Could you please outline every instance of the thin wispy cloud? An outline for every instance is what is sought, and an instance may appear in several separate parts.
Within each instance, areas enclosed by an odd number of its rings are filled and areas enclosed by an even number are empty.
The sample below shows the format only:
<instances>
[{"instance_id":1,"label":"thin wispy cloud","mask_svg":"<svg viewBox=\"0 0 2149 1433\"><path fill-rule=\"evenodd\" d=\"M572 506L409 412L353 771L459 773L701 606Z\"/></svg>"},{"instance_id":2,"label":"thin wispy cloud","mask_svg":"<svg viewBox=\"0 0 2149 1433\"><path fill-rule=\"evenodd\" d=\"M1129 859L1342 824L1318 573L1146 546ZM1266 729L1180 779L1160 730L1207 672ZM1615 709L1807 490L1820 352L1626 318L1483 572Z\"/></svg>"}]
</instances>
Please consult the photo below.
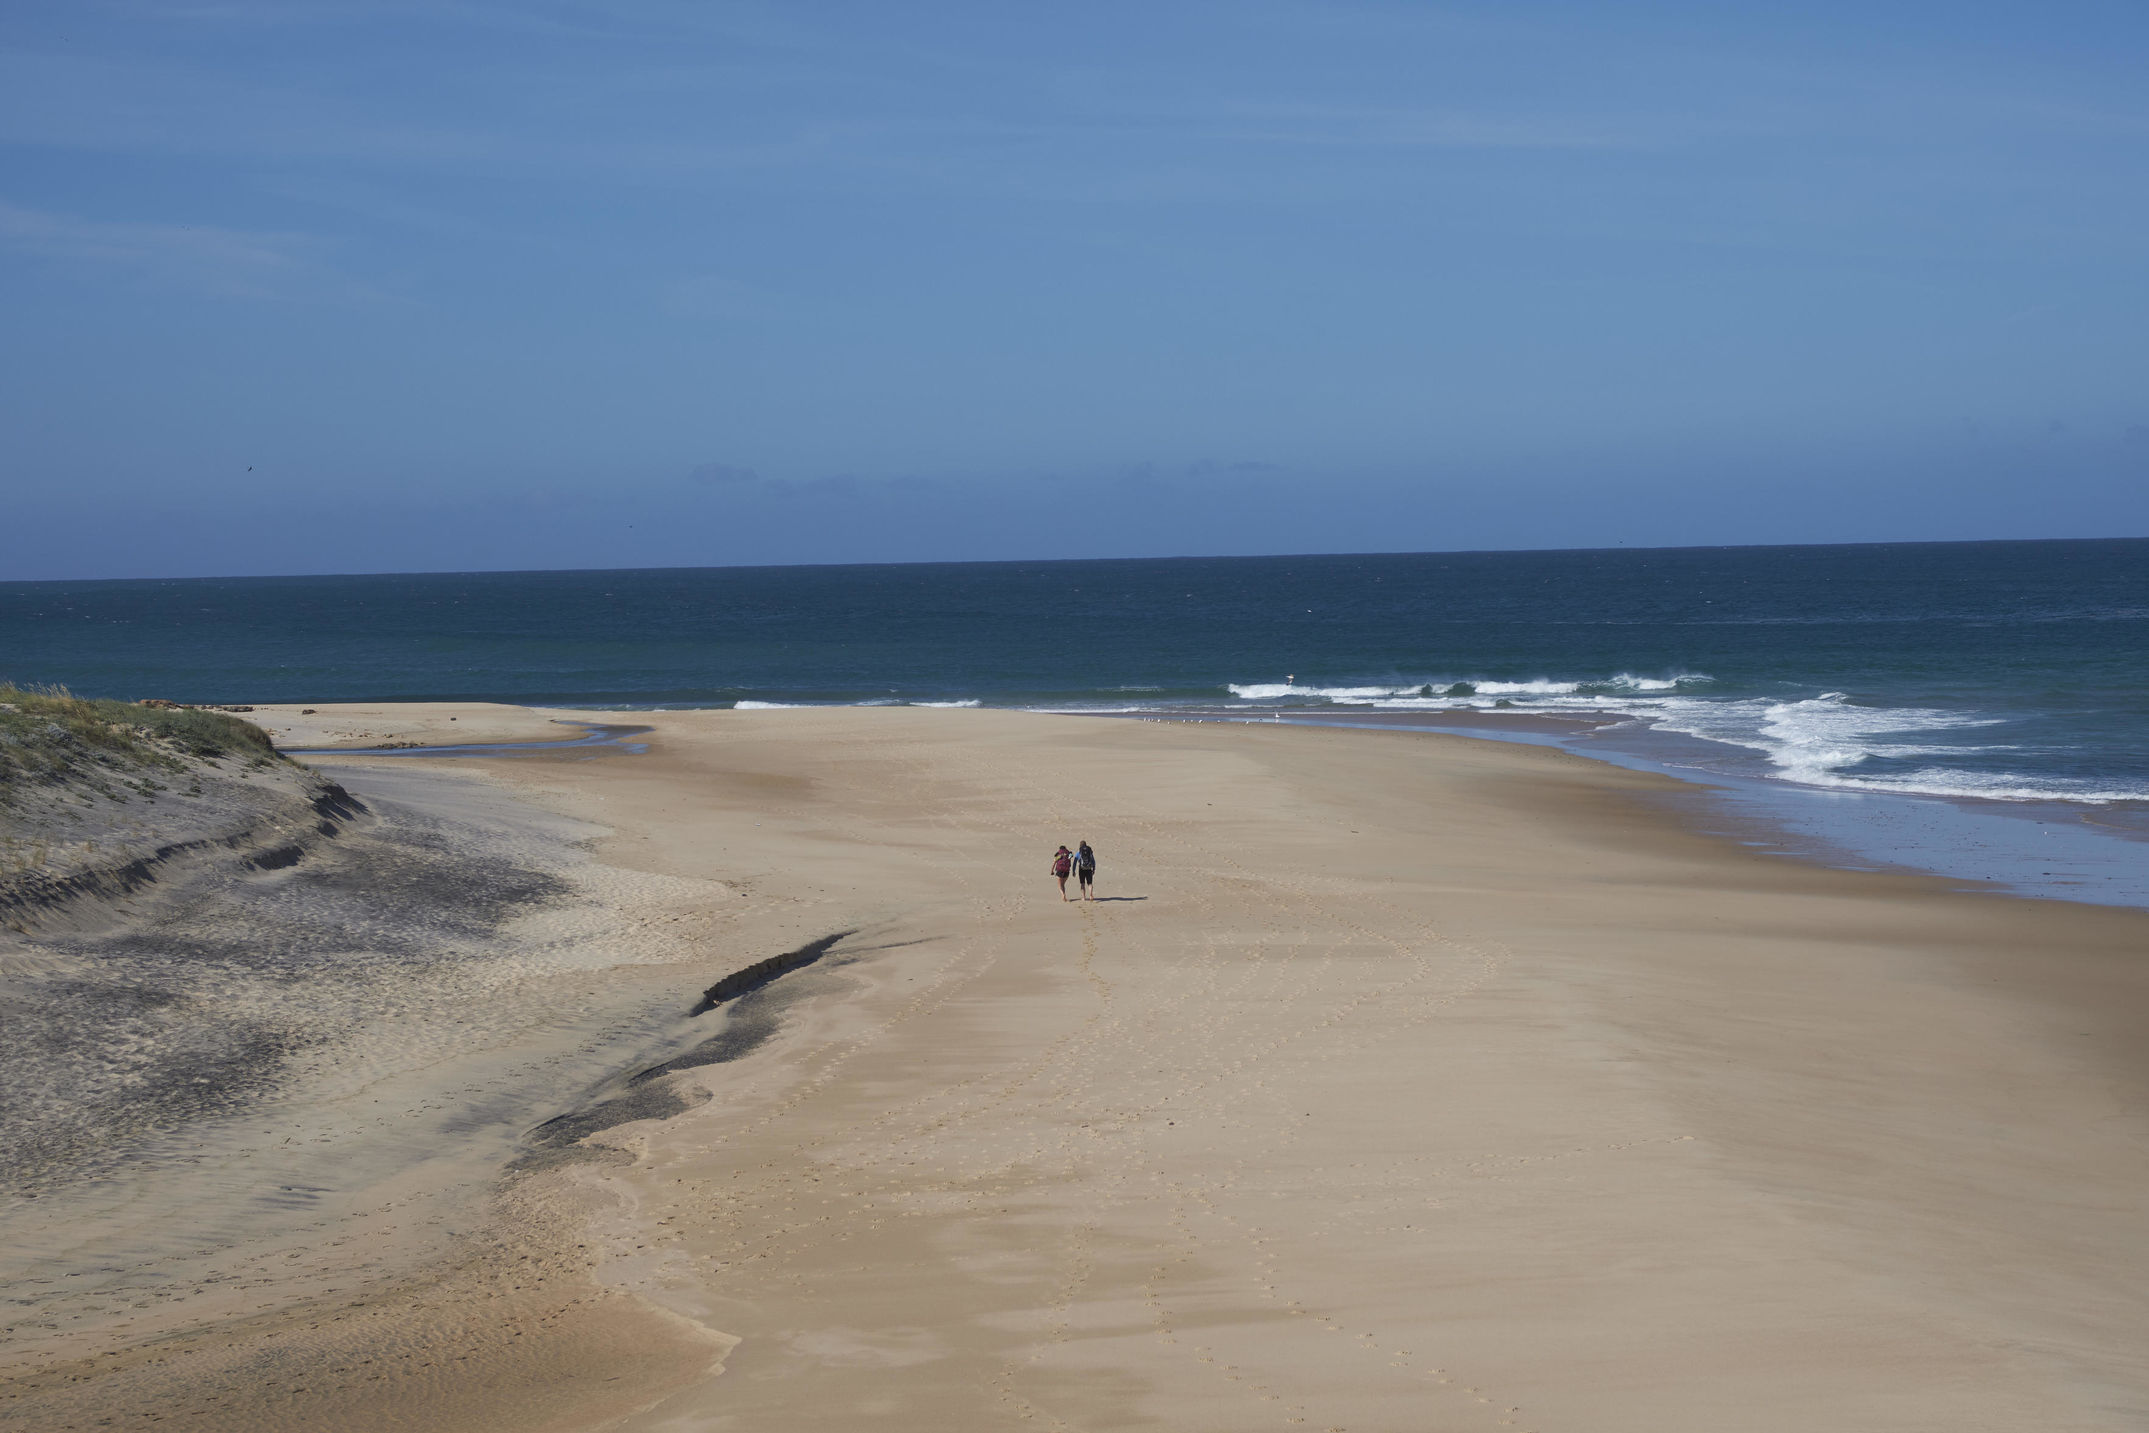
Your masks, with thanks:
<instances>
[{"instance_id":1,"label":"thin wispy cloud","mask_svg":"<svg viewBox=\"0 0 2149 1433\"><path fill-rule=\"evenodd\" d=\"M398 197L390 187L358 179L319 177L301 175L270 180L264 187L270 192L320 208L358 217L376 223L437 236L469 237L486 231L476 220L443 204L418 204Z\"/></svg>"},{"instance_id":2,"label":"thin wispy cloud","mask_svg":"<svg viewBox=\"0 0 2149 1433\"><path fill-rule=\"evenodd\" d=\"M215 226L149 222L103 221L0 202L0 247L17 255L83 270L127 273L142 279L232 297L275 299L349 299L371 291L319 261L320 241L304 234L239 230Z\"/></svg>"},{"instance_id":3,"label":"thin wispy cloud","mask_svg":"<svg viewBox=\"0 0 2149 1433\"><path fill-rule=\"evenodd\" d=\"M554 0L546 4L475 3L471 0L236 0L232 3L168 4L158 0L106 0L101 8L139 23L267 29L329 28L387 24L449 26L479 32L615 42L675 42L682 39L719 37L764 43L800 42L815 32L781 11L717 0Z\"/></svg>"},{"instance_id":4,"label":"thin wispy cloud","mask_svg":"<svg viewBox=\"0 0 2149 1433\"><path fill-rule=\"evenodd\" d=\"M83 56L18 49L0 52L0 141L18 146L144 154L291 160L328 158L372 162L480 164L500 159L503 147L482 125L414 121L402 107L392 110L339 98L328 87L303 85L286 76L220 70L197 60L149 56Z\"/></svg>"},{"instance_id":5,"label":"thin wispy cloud","mask_svg":"<svg viewBox=\"0 0 2149 1433\"><path fill-rule=\"evenodd\" d=\"M1139 170L1152 157L1165 184L1133 182L1135 194L1165 188L1183 160L1229 145L1253 159L1309 148L1498 150L1589 149L1634 142L1606 119L1513 106L1332 103L1266 94L1282 77L1260 72L1201 96L1159 81L1160 58L1126 54L1104 65L1027 53L985 58L886 27L869 34L826 22L816 28L746 7L236 4L137 10L141 24L213 32L238 27L346 29L356 50L397 22L461 45L477 31L506 37L481 71L443 74L419 52L398 53L399 101L391 110L363 101L342 75L229 65L216 46L134 46L131 53L80 54L66 47L0 50L0 140L46 147L397 165L444 172L575 173L676 179L700 172L850 172L1032 190L1038 161L1071 167L1076 193L1100 190L1079 172L1092 162Z\"/></svg>"},{"instance_id":6,"label":"thin wispy cloud","mask_svg":"<svg viewBox=\"0 0 2149 1433\"><path fill-rule=\"evenodd\" d=\"M1151 112L1150 127L1175 129L1195 138L1247 144L1382 149L1511 150L1594 150L1641 147L1652 140L1628 124L1548 113L1539 115L1449 108L1263 102L1220 98L1196 105L1185 104Z\"/></svg>"}]
</instances>

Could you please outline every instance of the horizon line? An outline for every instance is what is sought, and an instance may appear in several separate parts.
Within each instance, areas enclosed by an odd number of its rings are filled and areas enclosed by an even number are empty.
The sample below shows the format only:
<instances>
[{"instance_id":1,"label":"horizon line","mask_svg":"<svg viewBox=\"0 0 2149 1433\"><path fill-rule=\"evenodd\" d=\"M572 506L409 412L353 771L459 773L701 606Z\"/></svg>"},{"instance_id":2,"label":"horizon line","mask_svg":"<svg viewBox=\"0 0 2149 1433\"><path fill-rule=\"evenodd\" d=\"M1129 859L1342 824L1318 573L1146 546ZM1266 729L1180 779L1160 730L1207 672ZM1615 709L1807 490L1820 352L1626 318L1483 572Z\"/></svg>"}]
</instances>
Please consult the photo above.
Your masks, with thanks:
<instances>
[{"instance_id":1,"label":"horizon line","mask_svg":"<svg viewBox=\"0 0 2149 1433\"><path fill-rule=\"evenodd\" d=\"M2121 536L1949 539L1906 539L1824 543L1730 543L1648 546L1623 543L1594 547L1482 548L1216 554L1189 553L1152 556L944 559L879 562L806 562L588 567L394 569L368 572L308 572L179 576L0 578L0 587L18 587L138 582L274 582L331 579L411 577L493 577L631 573L1012 566L1186 562L1219 562L1375 558L1622 553L1661 553L1907 547L1982 547L2149 542L2149 535Z\"/></svg>"}]
</instances>

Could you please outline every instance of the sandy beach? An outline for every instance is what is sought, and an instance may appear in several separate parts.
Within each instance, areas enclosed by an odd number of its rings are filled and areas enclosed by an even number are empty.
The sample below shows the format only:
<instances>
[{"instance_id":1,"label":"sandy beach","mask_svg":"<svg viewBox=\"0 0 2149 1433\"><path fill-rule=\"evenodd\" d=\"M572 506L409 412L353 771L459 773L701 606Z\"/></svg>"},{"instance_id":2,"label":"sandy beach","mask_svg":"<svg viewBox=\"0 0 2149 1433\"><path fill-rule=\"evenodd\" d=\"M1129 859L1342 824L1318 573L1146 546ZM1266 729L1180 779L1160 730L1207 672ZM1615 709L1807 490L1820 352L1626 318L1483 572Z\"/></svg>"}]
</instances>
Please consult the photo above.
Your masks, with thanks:
<instances>
[{"instance_id":1,"label":"sandy beach","mask_svg":"<svg viewBox=\"0 0 2149 1433\"><path fill-rule=\"evenodd\" d=\"M850 709L636 713L648 748L490 758L311 757L370 817L288 869L252 873L216 897L232 931L335 886L351 948L402 952L361 981L341 956L304 980L232 975L224 998L264 1009L322 999L251 1103L144 1134L137 1152L12 1206L0 1423L10 1427L506 1431L1025 1427L1186 1430L2108 1430L2149 1428L2149 913L1979 895L1931 878L1822 870L1685 828L1662 799L1674 782L1549 751L1443 735L1060 717L993 710ZM616 715L450 704L254 711L283 747L538 739ZM103 957L33 929L0 950L11 982ZM1054 846L1084 839L1099 851L1098 901L1063 903L1047 868ZM758 961L818 947L816 958L697 1014L709 987ZM111 916L183 935L194 908L167 900ZM421 910L418 873L458 860L461 884ZM471 910L508 871L526 894Z\"/></svg>"}]
</instances>

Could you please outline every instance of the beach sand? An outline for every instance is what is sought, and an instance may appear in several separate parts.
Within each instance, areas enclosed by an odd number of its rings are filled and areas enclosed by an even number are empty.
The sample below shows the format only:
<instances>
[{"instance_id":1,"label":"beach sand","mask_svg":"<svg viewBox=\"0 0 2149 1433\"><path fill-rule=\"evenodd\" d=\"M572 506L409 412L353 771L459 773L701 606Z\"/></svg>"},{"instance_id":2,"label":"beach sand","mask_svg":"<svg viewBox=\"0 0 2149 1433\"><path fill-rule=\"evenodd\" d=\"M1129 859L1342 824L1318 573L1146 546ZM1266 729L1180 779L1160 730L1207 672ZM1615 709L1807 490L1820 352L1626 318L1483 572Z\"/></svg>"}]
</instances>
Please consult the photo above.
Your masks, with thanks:
<instances>
[{"instance_id":1,"label":"beach sand","mask_svg":"<svg viewBox=\"0 0 2149 1433\"><path fill-rule=\"evenodd\" d=\"M360 799L422 785L556 828L577 920L495 932L583 952L514 986L531 1000L555 977L612 1033L572 1061L554 1030L502 1034L482 1058L513 1119L477 1120L450 1197L439 1162L368 1157L346 1209L229 1246L219 1258L325 1269L179 1295L126 1321L86 1311L11 1356L0 1417L12 1426L507 1430L1061 1427L1247 1430L2076 1430L2149 1428L2149 914L1969 893L1932 878L1822 870L1687 830L1666 800L1676 783L1550 751L1437 735L894 709L651 713L648 750L484 760L314 759ZM258 713L295 744L546 736L555 714L473 706ZM700 993L733 970L841 933L818 959L698 1016ZM464 1111L470 1070L452 1060L385 1073L398 1101ZM1046 869L1054 846L1083 839L1099 850L1098 902L1063 904ZM453 1226L397 1222L403 1198ZM525 1037L558 1058L515 1065Z\"/></svg>"}]
</instances>

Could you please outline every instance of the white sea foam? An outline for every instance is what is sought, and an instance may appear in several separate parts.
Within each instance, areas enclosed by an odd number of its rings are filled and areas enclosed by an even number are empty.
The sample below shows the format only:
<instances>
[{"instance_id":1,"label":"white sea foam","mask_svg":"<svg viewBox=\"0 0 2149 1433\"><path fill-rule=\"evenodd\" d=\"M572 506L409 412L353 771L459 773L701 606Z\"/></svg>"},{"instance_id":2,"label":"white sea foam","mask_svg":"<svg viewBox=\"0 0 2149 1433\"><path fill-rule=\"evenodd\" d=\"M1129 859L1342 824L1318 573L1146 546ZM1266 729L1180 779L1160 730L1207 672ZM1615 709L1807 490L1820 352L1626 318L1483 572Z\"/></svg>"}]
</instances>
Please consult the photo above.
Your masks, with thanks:
<instances>
[{"instance_id":1,"label":"white sea foam","mask_svg":"<svg viewBox=\"0 0 2149 1433\"><path fill-rule=\"evenodd\" d=\"M1462 682L1438 679L1422 684L1379 687L1329 687L1283 683L1231 685L1233 696L1248 702L1334 705L1384 711L1472 711L1496 706L1522 715L1600 713L1625 716L1659 729L1757 753L1779 780L1838 790L2018 801L2061 801L2092 804L2149 800L2149 786L2102 780L1966 769L1934 763L1911 768L1877 764L1986 755L2021 748L1970 740L1949 742L1946 735L2002 725L2005 719L1926 708L1860 706L1838 691L1803 699L1711 698L1700 695L1711 679L1698 673L1655 678L1621 674L1605 679Z\"/></svg>"},{"instance_id":2,"label":"white sea foam","mask_svg":"<svg viewBox=\"0 0 2149 1433\"><path fill-rule=\"evenodd\" d=\"M1246 700L1270 700L1287 697L1317 697L1332 700L1367 700L1383 696L1398 696L1418 692L1418 688L1365 687L1353 688L1335 688L1303 687L1288 683L1232 685L1226 687L1234 696Z\"/></svg>"},{"instance_id":3,"label":"white sea foam","mask_svg":"<svg viewBox=\"0 0 2149 1433\"><path fill-rule=\"evenodd\" d=\"M1073 705L1027 707L1022 709L1042 714L1086 716L1164 714L1170 712L1171 708L1148 705L1102 705L1079 704Z\"/></svg>"},{"instance_id":4,"label":"white sea foam","mask_svg":"<svg viewBox=\"0 0 2149 1433\"><path fill-rule=\"evenodd\" d=\"M1668 678L1646 678L1623 673L1600 679L1503 681L1445 677L1406 685L1332 687L1278 683L1227 684L1227 689L1233 696L1246 701L1272 701L1287 698L1312 699L1344 704L1382 704L1415 700L1468 699L1472 696L1515 697L1547 697L1591 693L1671 692L1708 683L1713 679L1701 674L1683 674Z\"/></svg>"},{"instance_id":5,"label":"white sea foam","mask_svg":"<svg viewBox=\"0 0 2149 1433\"><path fill-rule=\"evenodd\" d=\"M777 702L747 699L734 702L733 710L765 710L846 707L885 707L906 706L924 708L974 708L982 706L980 699L970 699L939 701L908 701L897 698L876 698L857 702L831 702L811 703Z\"/></svg>"},{"instance_id":6,"label":"white sea foam","mask_svg":"<svg viewBox=\"0 0 2149 1433\"><path fill-rule=\"evenodd\" d=\"M1923 708L1877 708L1856 706L1842 693L1795 701L1684 702L1660 713L1640 713L1660 728L1760 751L1783 778L1802 784L1847 790L2027 801L2110 802L2149 799L2149 789L2095 780L1926 765L1907 770L1859 771L1869 761L1990 754L2021 748L2005 744L1921 742L1902 738L1998 726L2003 719Z\"/></svg>"}]
</instances>

